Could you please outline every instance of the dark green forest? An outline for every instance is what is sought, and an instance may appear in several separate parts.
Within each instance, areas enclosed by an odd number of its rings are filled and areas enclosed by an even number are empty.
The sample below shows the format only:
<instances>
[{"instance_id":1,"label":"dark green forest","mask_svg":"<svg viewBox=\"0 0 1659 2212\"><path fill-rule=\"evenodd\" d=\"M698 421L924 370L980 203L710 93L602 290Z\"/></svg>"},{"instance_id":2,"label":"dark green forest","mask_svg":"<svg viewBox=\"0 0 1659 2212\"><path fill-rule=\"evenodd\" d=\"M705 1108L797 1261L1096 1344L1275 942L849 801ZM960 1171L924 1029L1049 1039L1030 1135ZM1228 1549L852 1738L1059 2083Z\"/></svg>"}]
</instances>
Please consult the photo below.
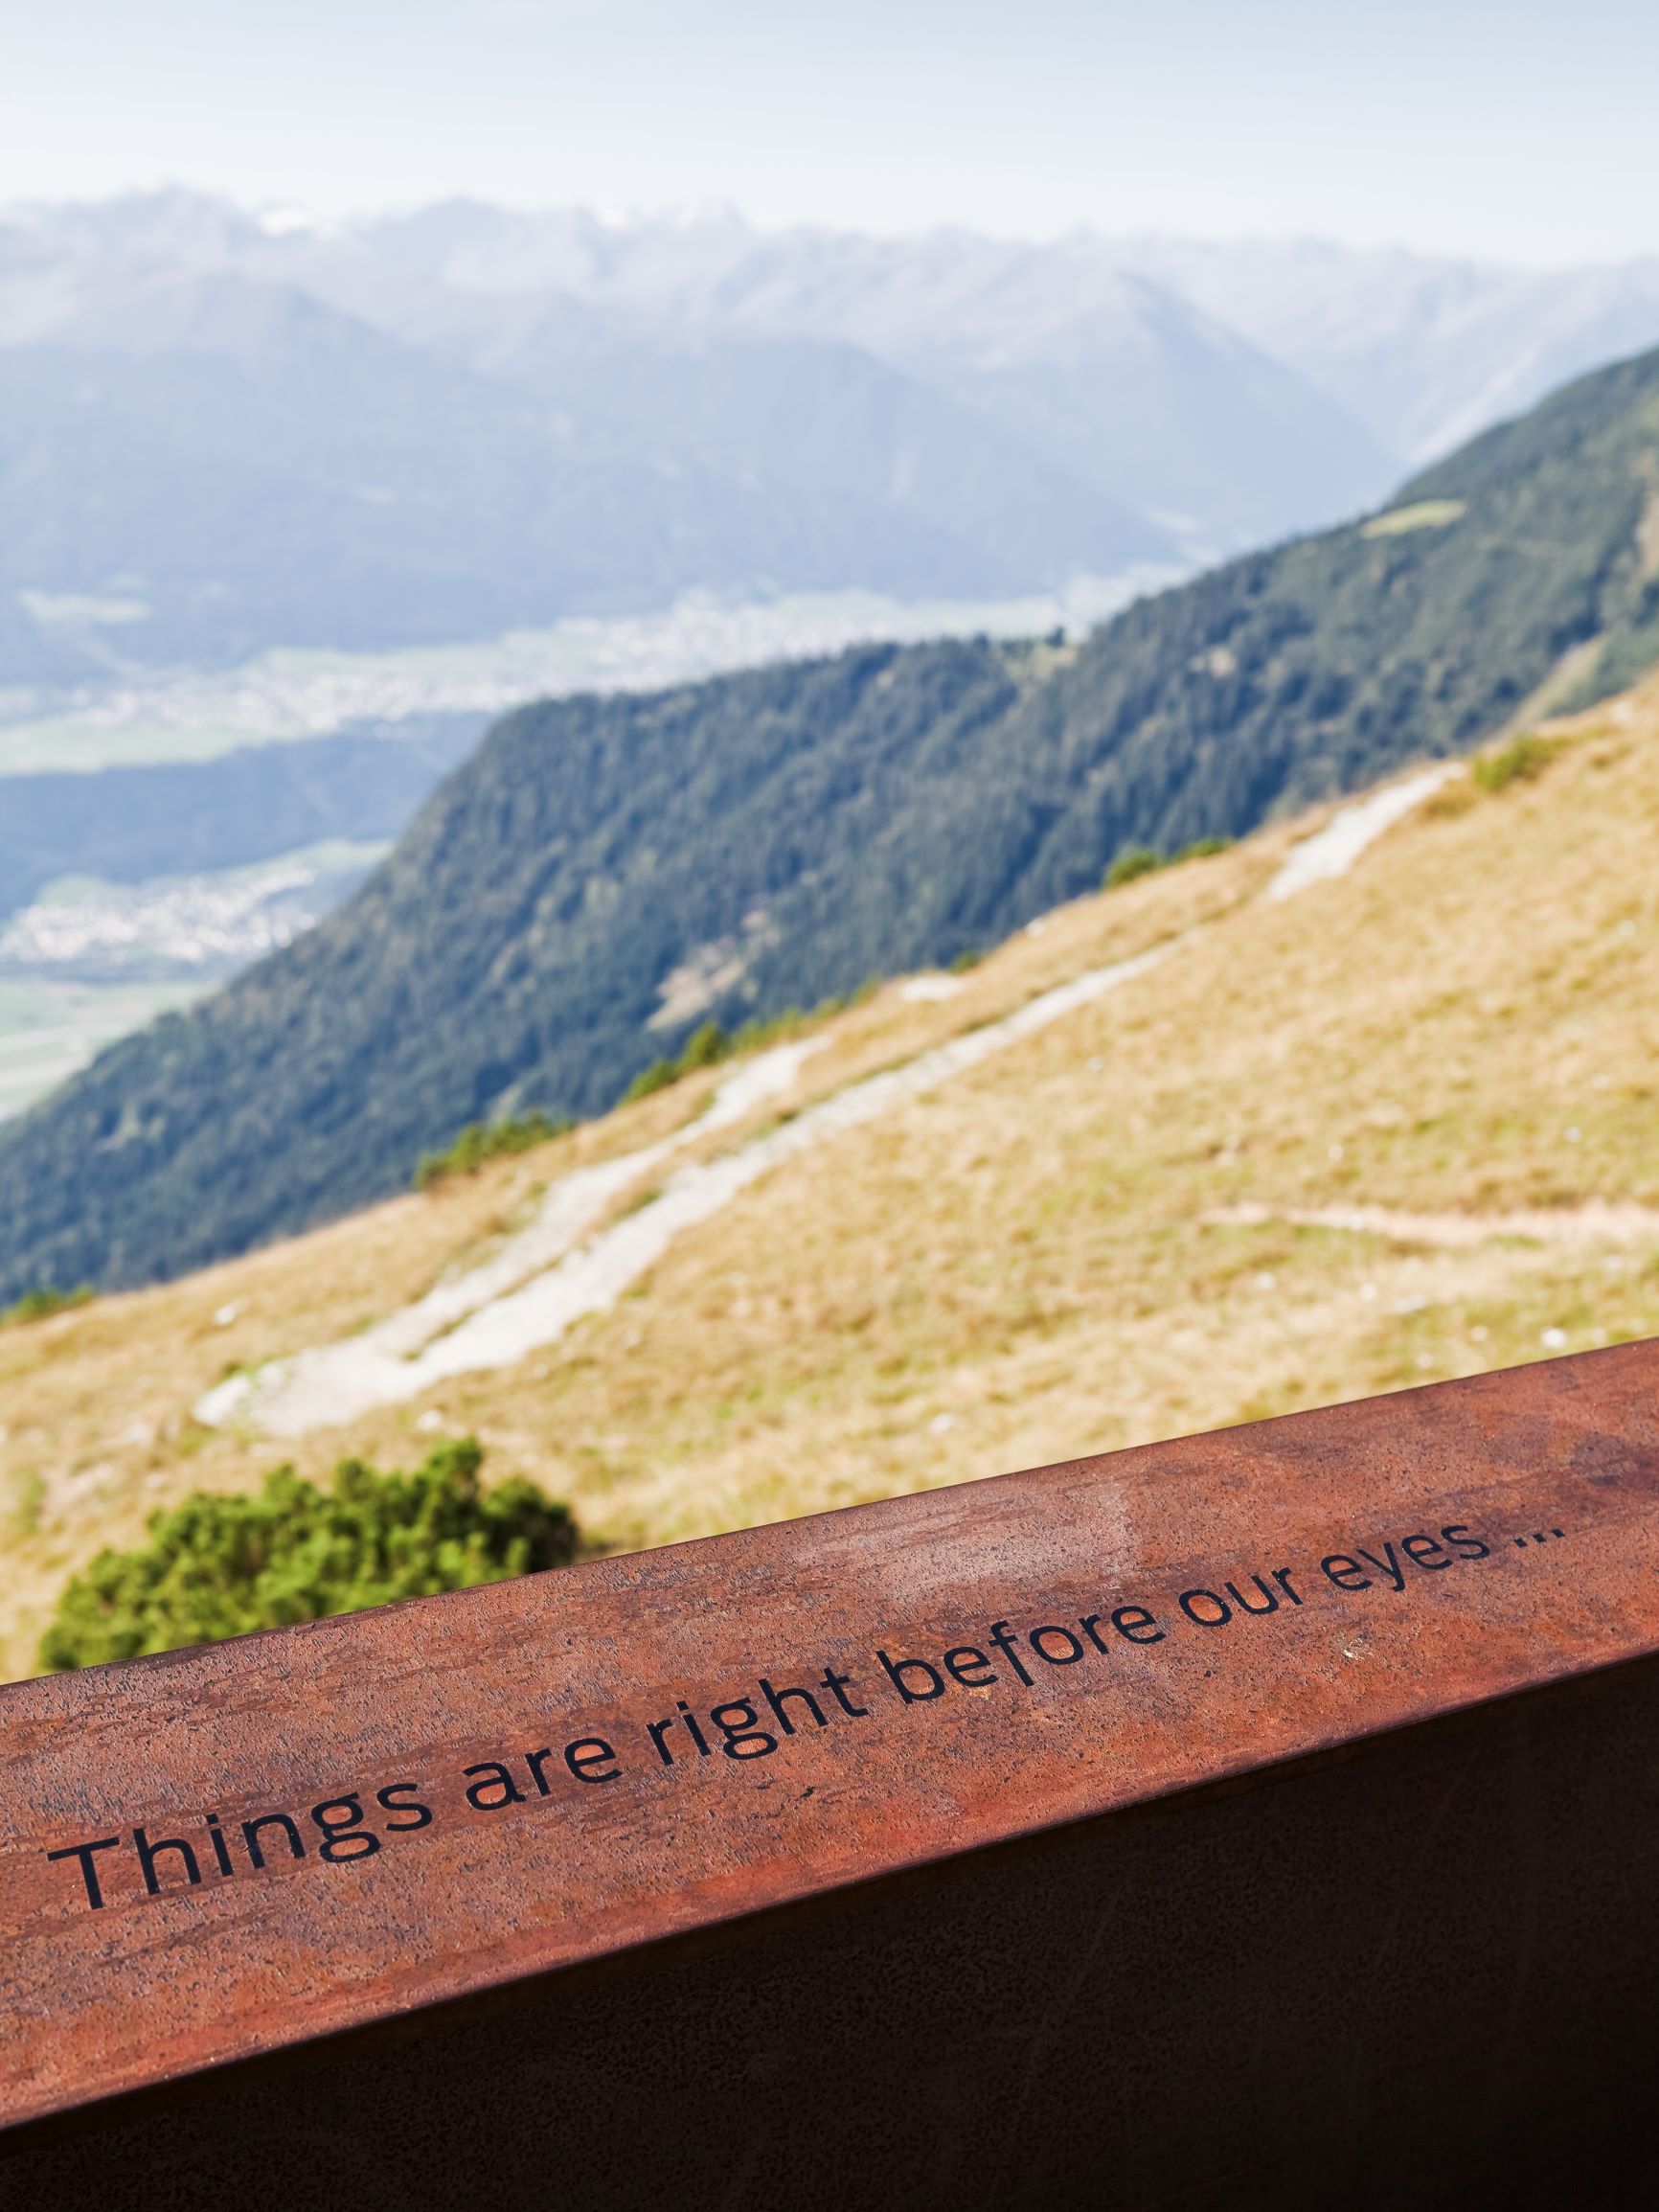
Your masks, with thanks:
<instances>
[{"instance_id":1,"label":"dark green forest","mask_svg":"<svg viewBox=\"0 0 1659 2212\"><path fill-rule=\"evenodd\" d=\"M1170 853L1374 781L1414 759L1472 749L1540 696L1570 706L1618 687L1659 657L1659 585L1644 523L1659 494L1659 353L1588 376L1404 486L1384 527L1351 525L1252 556L1130 607L1074 650L977 641L862 650L643 696L580 696L511 714L427 803L393 855L347 908L198 1007L123 1041L0 1137L0 1300L50 1284L130 1285L181 1272L396 1191L467 1124L505 1115L598 1113L711 1016L731 1027L992 944L1038 913L1097 885L1114 857L1136 847ZM742 972L676 1029L648 1028L670 975L695 962Z\"/></svg>"}]
</instances>

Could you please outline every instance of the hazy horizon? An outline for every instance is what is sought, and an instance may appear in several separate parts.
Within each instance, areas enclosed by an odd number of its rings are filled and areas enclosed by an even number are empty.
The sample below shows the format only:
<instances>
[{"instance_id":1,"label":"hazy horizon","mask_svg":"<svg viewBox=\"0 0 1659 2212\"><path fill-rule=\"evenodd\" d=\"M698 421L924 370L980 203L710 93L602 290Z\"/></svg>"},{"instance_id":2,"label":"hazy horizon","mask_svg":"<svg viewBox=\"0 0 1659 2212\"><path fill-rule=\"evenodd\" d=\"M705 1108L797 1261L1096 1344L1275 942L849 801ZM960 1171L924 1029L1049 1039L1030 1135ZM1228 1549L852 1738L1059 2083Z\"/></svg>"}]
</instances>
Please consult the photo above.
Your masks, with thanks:
<instances>
[{"instance_id":1,"label":"hazy horizon","mask_svg":"<svg viewBox=\"0 0 1659 2212\"><path fill-rule=\"evenodd\" d=\"M761 239L807 237L863 237L897 245L958 237L1015 247L1062 248L1068 245L1208 247L1247 255L1253 249L1466 264L1539 277L1659 260L1659 236L1651 245L1597 255L1568 256L1548 262L1402 240L1355 241L1317 228L1231 234L1168 226L1114 230L1100 222L1079 221L1068 229L1043 232L944 217L905 227L884 228L829 217L767 219L753 216L734 201L666 201L611 206L590 199L514 199L462 189L430 196L327 207L293 198L256 197L178 176L162 176L106 191L0 195L0 216L105 208L124 202L190 198L230 207L277 236L305 230L325 237L459 207L472 207L527 220L573 217L614 232L729 224Z\"/></svg>"},{"instance_id":2,"label":"hazy horizon","mask_svg":"<svg viewBox=\"0 0 1659 2212\"><path fill-rule=\"evenodd\" d=\"M852 0L830 15L712 0L692 19L664 0L357 0L347 10L298 0L278 17L252 1L162 0L140 14L110 0L68 0L49 15L0 0L8 64L0 91L0 202L90 200L175 184L263 208L298 205L327 218L470 197L511 208L587 207L612 215L729 207L762 232L805 226L904 237L943 227L1043 243L1074 233L1239 242L1292 239L1548 267L1626 260L1659 251L1659 150L1647 115L1659 68L1659 14L1623 0L1587 0L1569 22L1540 6L1404 0L1382 19L1336 15L1305 0L1272 0L1247 18L1216 0L1157 11L1034 0L1015 19L976 0L917 0L901 12Z\"/></svg>"}]
</instances>

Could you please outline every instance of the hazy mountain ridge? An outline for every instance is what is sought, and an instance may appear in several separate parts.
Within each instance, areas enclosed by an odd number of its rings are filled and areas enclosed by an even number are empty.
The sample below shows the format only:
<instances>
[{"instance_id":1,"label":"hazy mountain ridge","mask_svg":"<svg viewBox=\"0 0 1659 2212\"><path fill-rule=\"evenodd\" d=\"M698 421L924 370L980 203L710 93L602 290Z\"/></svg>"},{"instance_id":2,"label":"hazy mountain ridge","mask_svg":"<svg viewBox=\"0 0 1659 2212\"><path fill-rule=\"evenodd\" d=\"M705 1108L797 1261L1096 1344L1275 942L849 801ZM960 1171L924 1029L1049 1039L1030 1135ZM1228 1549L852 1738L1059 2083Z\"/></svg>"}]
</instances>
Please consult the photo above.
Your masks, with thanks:
<instances>
[{"instance_id":1,"label":"hazy mountain ridge","mask_svg":"<svg viewBox=\"0 0 1659 2212\"><path fill-rule=\"evenodd\" d=\"M422 267L433 285L494 306L534 294L550 270L562 297L687 332L731 330L777 341L801 336L854 345L981 411L1113 497L1168 521L1193 540L1217 551L1330 519L1370 503L1397 470L1395 455L1296 374L1168 287L1089 253L997 244L965 236L895 242L811 233L764 239L728 225L664 231L652 225L608 237L579 218L505 218L477 210L455 246L436 222ZM537 250L557 225L564 250ZM410 228L422 243L430 235L418 217Z\"/></svg>"},{"instance_id":2,"label":"hazy mountain ridge","mask_svg":"<svg viewBox=\"0 0 1659 2212\"><path fill-rule=\"evenodd\" d=\"M11 209L0 223L0 682L67 683L181 662L223 666L277 645L369 647L481 637L573 612L656 609L691 588L746 596L859 586L904 597L1011 596L1148 563L1214 559L1372 507L1410 459L1428 460L1574 372L1659 339L1659 262L1537 274L1316 246L1075 238L1038 245L947 232L897 240L808 230L761 234L729 216L608 223L576 210L521 214L464 202L335 226L251 214L197 194L164 193L95 206Z\"/></svg>"},{"instance_id":3,"label":"hazy mountain ridge","mask_svg":"<svg viewBox=\"0 0 1659 2212\"><path fill-rule=\"evenodd\" d=\"M475 1115L524 1106L593 1113L674 1038L648 1027L673 979L695 962L723 978L714 1012L765 1015L990 943L1095 883L1114 853L1146 842L1167 851L1367 783L1417 758L1468 750L1572 672L1556 703L1604 692L1659 654L1659 590L1648 528L1659 445L1659 353L1591 376L1405 488L1400 511L1246 559L1128 608L1078 648L962 644L869 649L641 697L574 697L511 715L431 801L394 855L350 906L201 1006L113 1048L51 1102L0 1134L0 1296L45 1281L124 1283L178 1271L398 1188L419 1156Z\"/></svg>"},{"instance_id":4,"label":"hazy mountain ridge","mask_svg":"<svg viewBox=\"0 0 1659 2212\"><path fill-rule=\"evenodd\" d=\"M96 207L11 211L0 231L0 681L57 682L181 660L220 666L274 645L370 646L474 637L575 612L655 608L693 587L746 595L858 586L908 597L1011 596L1157 560L1172 566L1367 504L1393 472L1387 452L1301 378L1142 276L1120 276L1061 313L1040 264L1017 250L946 269L867 241L749 240L746 276L677 230L709 280L699 290L648 225L625 246L584 220L450 210L328 233L260 221L198 195L166 194ZM793 285L761 282L771 264L787 265Z\"/></svg>"},{"instance_id":5,"label":"hazy mountain ridge","mask_svg":"<svg viewBox=\"0 0 1659 2212\"><path fill-rule=\"evenodd\" d=\"M1659 343L1659 258L1562 269L1531 270L1440 259L1400 249L1358 251L1310 241L1224 245L1154 239L1124 247L1126 262L1183 293L1343 402L1396 452L1420 463L1431 460L1587 370Z\"/></svg>"},{"instance_id":6,"label":"hazy mountain ridge","mask_svg":"<svg viewBox=\"0 0 1659 2212\"><path fill-rule=\"evenodd\" d=\"M1659 341L1659 260L1534 271L1397 249L1346 248L1312 239L1215 241L1082 234L1046 243L991 239L960 229L888 240L814 229L759 234L732 214L606 222L581 211L515 212L461 202L337 232L324 253L351 250L359 273L383 262L457 293L494 302L551 290L687 324L728 323L848 335L891 358L921 357L938 343L981 367L1032 355L1076 361L1132 336L1136 303L1159 299L1183 310L1188 327L1255 350L1330 395L1400 459L1429 459L1586 369ZM308 254L304 228L284 232L292 251Z\"/></svg>"},{"instance_id":7,"label":"hazy mountain ridge","mask_svg":"<svg viewBox=\"0 0 1659 2212\"><path fill-rule=\"evenodd\" d=\"M282 745L249 746L215 761L9 778L0 787L0 923L60 875L88 875L133 885L160 877L233 868L331 838L371 839L396 834L436 781L461 761L476 742L484 718L457 714L412 724L399 741L348 733Z\"/></svg>"},{"instance_id":8,"label":"hazy mountain ridge","mask_svg":"<svg viewBox=\"0 0 1659 2212\"><path fill-rule=\"evenodd\" d=\"M301 291L232 272L171 272L94 285L43 334L0 350L0 598L12 604L11 680L47 680L170 662L232 664L273 643L380 648L498 634L565 613L664 607L688 589L827 589L855 583L902 595L994 596L1170 556L1167 536L1067 477L972 411L845 347L739 348L687 361L674 385L692 420L677 422L659 387L629 412L612 361L595 371L612 397L530 390L407 343ZM725 375L698 420L696 391Z\"/></svg>"},{"instance_id":9,"label":"hazy mountain ridge","mask_svg":"<svg viewBox=\"0 0 1659 2212\"><path fill-rule=\"evenodd\" d=\"M522 214L462 202L335 234L317 264L350 246L357 283L383 261L456 295L495 303L549 290L688 326L725 324L846 335L893 360L922 361L938 349L972 369L1035 358L1067 366L1151 343L1148 313L1172 314L1196 341L1244 352L1314 387L1400 463L1430 460L1583 371L1659 342L1659 259L1536 271L1394 249L1350 249L1313 240L1213 241L1081 235L1046 243L995 240L959 230L889 240L818 230L760 234L731 215L606 223L578 210ZM299 255L315 252L295 230L284 241Z\"/></svg>"}]
</instances>

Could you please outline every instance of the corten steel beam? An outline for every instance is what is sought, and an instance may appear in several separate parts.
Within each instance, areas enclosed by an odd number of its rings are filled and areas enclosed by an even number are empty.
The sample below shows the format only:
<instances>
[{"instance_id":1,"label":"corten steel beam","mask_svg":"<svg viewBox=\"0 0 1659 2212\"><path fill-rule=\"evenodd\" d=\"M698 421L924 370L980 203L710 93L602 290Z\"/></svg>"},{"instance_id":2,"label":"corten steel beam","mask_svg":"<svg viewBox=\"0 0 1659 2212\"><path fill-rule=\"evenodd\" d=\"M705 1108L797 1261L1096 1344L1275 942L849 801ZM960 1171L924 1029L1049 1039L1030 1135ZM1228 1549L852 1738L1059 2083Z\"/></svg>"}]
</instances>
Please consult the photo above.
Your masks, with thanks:
<instances>
[{"instance_id":1,"label":"corten steel beam","mask_svg":"<svg viewBox=\"0 0 1659 2212\"><path fill-rule=\"evenodd\" d=\"M492 2204L969 2207L1034 2204L1653 2204L1659 2181L1659 1343L1625 1347L0 1691L1 2202L91 2205Z\"/></svg>"}]
</instances>

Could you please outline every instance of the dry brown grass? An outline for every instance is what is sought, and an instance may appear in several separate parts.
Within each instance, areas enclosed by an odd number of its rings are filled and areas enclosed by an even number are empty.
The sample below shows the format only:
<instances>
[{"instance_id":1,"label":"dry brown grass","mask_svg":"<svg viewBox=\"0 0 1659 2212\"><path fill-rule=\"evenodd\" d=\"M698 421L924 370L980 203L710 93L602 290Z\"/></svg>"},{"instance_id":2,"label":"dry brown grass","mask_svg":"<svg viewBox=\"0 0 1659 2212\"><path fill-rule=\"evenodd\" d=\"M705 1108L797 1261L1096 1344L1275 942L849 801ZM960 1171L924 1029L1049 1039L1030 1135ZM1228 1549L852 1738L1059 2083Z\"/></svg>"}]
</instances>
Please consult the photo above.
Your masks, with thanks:
<instances>
[{"instance_id":1,"label":"dry brown grass","mask_svg":"<svg viewBox=\"0 0 1659 2212\"><path fill-rule=\"evenodd\" d=\"M1177 935L1186 940L1164 967L932 1094L780 1170L676 1247L635 1293L512 1371L476 1376L287 1449L194 1425L188 1408L227 1369L350 1332L402 1304L516 1224L551 1175L683 1124L718 1079L705 1075L527 1156L183 1282L0 1334L0 1511L7 1532L0 1665L23 1673L63 1576L105 1541L132 1541L148 1511L197 1487L248 1487L279 1457L319 1473L348 1450L404 1464L423 1451L422 1411L483 1438L495 1474L525 1471L570 1498L595 1539L639 1546L1659 1331L1659 1265L1651 1249L1604 1237L1567 1246L1505 1236L1457 1251L1284 1222L1282 1211L1352 1204L1488 1215L1601 1198L1659 1204L1659 685L1575 721L1544 773L1488 797L1462 784L1372 848L1350 878L1272 907L1256 898L1290 831L1065 909L989 958L945 1004L905 1005L895 988L829 1024L797 1104L1008 1010L1054 981ZM1208 1217L1251 1202L1271 1218L1229 1226ZM742 1140L742 1129L691 1139L693 1152Z\"/></svg>"}]
</instances>

